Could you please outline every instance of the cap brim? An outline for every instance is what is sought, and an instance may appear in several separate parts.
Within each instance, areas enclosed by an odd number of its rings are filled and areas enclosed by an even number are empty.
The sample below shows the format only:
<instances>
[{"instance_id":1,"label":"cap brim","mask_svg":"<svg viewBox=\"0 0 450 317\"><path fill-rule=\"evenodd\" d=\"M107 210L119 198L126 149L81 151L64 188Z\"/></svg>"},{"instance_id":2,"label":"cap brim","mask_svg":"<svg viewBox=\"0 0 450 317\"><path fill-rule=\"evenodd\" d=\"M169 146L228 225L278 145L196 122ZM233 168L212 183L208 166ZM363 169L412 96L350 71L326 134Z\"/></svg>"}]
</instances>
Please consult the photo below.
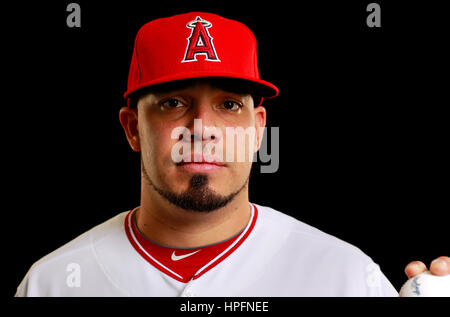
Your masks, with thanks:
<instances>
[{"instance_id":1,"label":"cap brim","mask_svg":"<svg viewBox=\"0 0 450 317\"><path fill-rule=\"evenodd\" d=\"M252 78L240 76L228 73L219 73L191 72L188 74L180 74L163 77L158 79L142 83L139 85L128 90L124 95L125 98L129 98L142 89L163 84L180 81L204 78L216 78L229 79L235 81L240 81L248 87L253 95L266 98L275 98L279 93L279 89L274 85L269 82L256 78Z\"/></svg>"}]
</instances>

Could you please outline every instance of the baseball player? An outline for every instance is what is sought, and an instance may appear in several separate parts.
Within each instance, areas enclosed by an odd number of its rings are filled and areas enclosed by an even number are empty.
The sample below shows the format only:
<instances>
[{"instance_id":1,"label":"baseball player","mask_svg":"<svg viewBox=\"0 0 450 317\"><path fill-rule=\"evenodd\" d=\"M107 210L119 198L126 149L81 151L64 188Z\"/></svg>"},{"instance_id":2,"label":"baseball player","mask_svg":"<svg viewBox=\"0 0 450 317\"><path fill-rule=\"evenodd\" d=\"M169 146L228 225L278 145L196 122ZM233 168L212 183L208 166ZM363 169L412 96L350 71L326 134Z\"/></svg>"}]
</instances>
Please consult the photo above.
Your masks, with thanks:
<instances>
[{"instance_id":1,"label":"baseball player","mask_svg":"<svg viewBox=\"0 0 450 317\"><path fill-rule=\"evenodd\" d=\"M128 105L120 110L120 120L131 149L141 154L141 198L139 207L121 213L86 232L33 264L17 289L16 296L244 296L257 297L280 296L399 296L397 292L370 257L356 247L269 207L249 202L248 191L251 160L226 159L218 153L229 154L231 150L242 150L253 153L260 148L262 137L261 129L266 125L266 111L262 105L263 99L278 96L278 87L259 78L255 36L244 24L209 13L193 12L155 20L144 25L136 36L125 97ZM236 142L230 148L225 141L229 135L227 128L255 128L256 133L249 137L250 142ZM450 272L449 257L440 257L431 264L432 274L444 275ZM411 277L427 269L424 263L416 261L406 267L407 276ZM205 153L204 148L213 144L216 150Z\"/></svg>"}]
</instances>

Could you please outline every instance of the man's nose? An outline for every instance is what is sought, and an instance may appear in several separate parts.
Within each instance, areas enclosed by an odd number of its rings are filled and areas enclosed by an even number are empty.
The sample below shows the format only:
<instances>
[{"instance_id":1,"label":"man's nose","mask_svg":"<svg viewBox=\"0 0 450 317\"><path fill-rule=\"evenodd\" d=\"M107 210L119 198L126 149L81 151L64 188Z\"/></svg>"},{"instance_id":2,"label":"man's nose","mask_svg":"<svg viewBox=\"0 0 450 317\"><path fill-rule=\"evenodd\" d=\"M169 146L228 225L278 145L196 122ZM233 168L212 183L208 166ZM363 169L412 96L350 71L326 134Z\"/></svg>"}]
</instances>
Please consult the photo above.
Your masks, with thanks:
<instances>
[{"instance_id":1,"label":"man's nose","mask_svg":"<svg viewBox=\"0 0 450 317\"><path fill-rule=\"evenodd\" d=\"M220 136L218 129L220 129L217 119L217 115L215 114L211 104L207 103L202 103L195 106L192 111L191 121L188 128L190 129L191 133L191 141L201 141L217 140Z\"/></svg>"}]
</instances>

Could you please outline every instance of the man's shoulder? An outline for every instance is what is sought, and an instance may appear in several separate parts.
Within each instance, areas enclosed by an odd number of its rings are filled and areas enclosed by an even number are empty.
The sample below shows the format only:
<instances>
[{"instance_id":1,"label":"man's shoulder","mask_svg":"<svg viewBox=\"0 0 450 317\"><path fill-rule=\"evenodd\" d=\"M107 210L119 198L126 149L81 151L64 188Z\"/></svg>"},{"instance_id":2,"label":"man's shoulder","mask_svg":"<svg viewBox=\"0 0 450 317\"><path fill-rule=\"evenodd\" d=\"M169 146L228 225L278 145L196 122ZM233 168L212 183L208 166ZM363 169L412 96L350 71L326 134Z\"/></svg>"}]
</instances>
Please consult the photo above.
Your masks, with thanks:
<instances>
[{"instance_id":1,"label":"man's shoulder","mask_svg":"<svg viewBox=\"0 0 450 317\"><path fill-rule=\"evenodd\" d=\"M45 263L50 263L66 256L71 256L75 253L83 253L87 251L91 248L93 243L96 243L103 239L107 239L110 236L119 233L123 228L124 219L127 212L122 212L85 232L75 238L42 258L35 263L35 267Z\"/></svg>"},{"instance_id":2,"label":"man's shoulder","mask_svg":"<svg viewBox=\"0 0 450 317\"><path fill-rule=\"evenodd\" d=\"M335 236L325 232L290 215L266 206L255 205L258 210L258 222L254 229L254 235L249 242L246 251L252 253L252 258L259 260L261 269L268 267L270 272L264 271L266 278L273 276L274 281L282 280L286 294L297 294L309 296L397 296L397 292L380 270L379 266L365 253L358 247ZM254 272L258 273L257 268L251 267ZM248 254L243 254L243 259L248 258Z\"/></svg>"},{"instance_id":3,"label":"man's shoulder","mask_svg":"<svg viewBox=\"0 0 450 317\"><path fill-rule=\"evenodd\" d=\"M53 289L45 285L66 284L66 278L71 271L75 272L79 269L84 268L88 268L93 272L101 272L101 265L97 263L96 246L104 244L111 245L111 241L123 240L125 236L124 229L124 218L128 212L122 212L85 232L75 238L57 249L41 258L32 265L25 276L17 291L17 296L33 296L32 294L40 294L36 296L52 296L52 294L42 294L42 290L33 290L32 288L40 284L40 288L49 289Z\"/></svg>"},{"instance_id":4,"label":"man's shoulder","mask_svg":"<svg viewBox=\"0 0 450 317\"><path fill-rule=\"evenodd\" d=\"M286 213L267 206L256 205L260 214L262 225L265 227L264 232L271 232L275 235L283 236L286 243L299 246L303 246L307 245L314 248L323 250L325 249L349 253L358 256L367 257L357 246L343 240L338 237L323 231Z\"/></svg>"}]
</instances>

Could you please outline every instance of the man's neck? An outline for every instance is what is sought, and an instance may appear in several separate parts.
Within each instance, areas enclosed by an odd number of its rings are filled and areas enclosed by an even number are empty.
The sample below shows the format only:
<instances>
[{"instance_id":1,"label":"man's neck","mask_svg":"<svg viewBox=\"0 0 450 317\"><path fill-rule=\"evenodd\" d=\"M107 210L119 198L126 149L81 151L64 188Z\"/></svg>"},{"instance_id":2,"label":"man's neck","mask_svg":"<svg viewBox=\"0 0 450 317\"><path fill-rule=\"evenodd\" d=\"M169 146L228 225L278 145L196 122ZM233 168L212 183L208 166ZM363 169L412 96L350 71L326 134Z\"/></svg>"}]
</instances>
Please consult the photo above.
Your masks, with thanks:
<instances>
[{"instance_id":1,"label":"man's neck","mask_svg":"<svg viewBox=\"0 0 450 317\"><path fill-rule=\"evenodd\" d=\"M177 207L172 204L155 192L141 192L141 204L136 213L136 219L137 225L140 231L151 240L159 244L179 248L192 248L212 244L228 239L243 230L250 220L251 213L251 209L248 198L248 188L244 188L233 200L224 207L210 212L201 212L184 210Z\"/></svg>"}]
</instances>

